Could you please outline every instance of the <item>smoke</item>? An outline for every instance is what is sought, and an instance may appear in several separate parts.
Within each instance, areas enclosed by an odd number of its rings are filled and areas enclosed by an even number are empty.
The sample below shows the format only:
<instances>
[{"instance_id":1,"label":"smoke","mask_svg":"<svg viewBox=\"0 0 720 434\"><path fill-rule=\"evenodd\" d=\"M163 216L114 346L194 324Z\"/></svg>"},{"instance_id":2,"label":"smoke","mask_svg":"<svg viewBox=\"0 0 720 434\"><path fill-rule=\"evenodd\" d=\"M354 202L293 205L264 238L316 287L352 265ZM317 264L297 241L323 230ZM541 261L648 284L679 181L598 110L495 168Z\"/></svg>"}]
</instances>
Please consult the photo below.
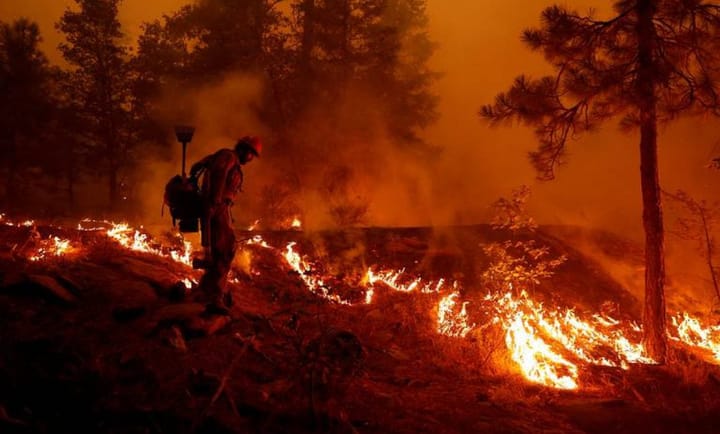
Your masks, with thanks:
<instances>
[{"instance_id":1,"label":"smoke","mask_svg":"<svg viewBox=\"0 0 720 434\"><path fill-rule=\"evenodd\" d=\"M254 107L261 99L263 88L262 80L254 76L243 74L232 74L219 81L196 89L180 86L169 86L162 97L157 101L157 120L165 125L170 140L175 142L173 125L193 125L196 129L192 142L188 145L186 167L187 173L194 162L222 148L233 148L238 139L247 135L265 136L268 132L256 115ZM166 181L181 172L182 146L178 143L169 156L148 155L142 159L136 175L141 182L138 198L142 209L141 215L144 222L159 222L159 211ZM252 196L258 182L254 177L259 168L261 175L264 160L261 158L245 166L246 189L251 186L247 196ZM236 208L245 209L241 206Z\"/></svg>"},{"instance_id":2,"label":"smoke","mask_svg":"<svg viewBox=\"0 0 720 434\"><path fill-rule=\"evenodd\" d=\"M333 226L329 197L322 192L340 168L350 168L352 181L343 188L350 205L367 202L366 224L384 226L468 224L487 221L489 203L521 184L531 185L534 193L529 207L540 223L577 225L608 230L642 243L642 230L638 138L636 134L621 134L611 121L603 129L570 143L568 164L560 168L556 181L539 183L525 155L537 145L531 130L519 125L491 128L476 116L480 105L492 102L495 94L508 88L514 77L522 73L537 77L552 71L541 56L526 49L519 38L523 29L539 25L541 11L553 1L516 0L512 2L460 0L454 2L428 0L430 38L439 44L431 68L444 74L433 89L440 98L440 121L426 129L424 139L444 150L422 161L396 149L387 137L385 121L374 112L360 109L373 101L365 101L359 88L332 106L310 112L291 140L307 144L318 138L334 147L310 150L294 161L282 162L286 150L270 148L264 156L245 167L246 185L235 212L239 221L251 221L263 211L263 188L274 185L292 169L301 174L301 193L287 208L302 212L310 229ZM174 122L194 123L198 129L187 156L190 162L221 147L231 146L241 134L273 135L253 114L252 105L258 103L265 83L256 77L232 76L193 92L179 87L166 94L162 102L169 135ZM713 119L688 119L663 128L659 136L660 182L665 190L683 189L698 199L713 198L720 187L720 172L707 169L705 164L720 153L717 121ZM56 47L60 37L52 27L70 1L38 0L31 2L0 2L0 19L9 20L23 15L38 20L45 40L44 47L52 61L58 62ZM141 193L147 218L157 218L164 182L179 171L179 144L172 160L151 158L138 174L145 182ZM143 1L125 0L120 13L130 42L139 32L138 25L186 3L182 0ZM612 3L595 0L561 1L583 13L595 7L600 18L608 13ZM692 257L668 236L669 270L678 269Z\"/></svg>"}]
</instances>

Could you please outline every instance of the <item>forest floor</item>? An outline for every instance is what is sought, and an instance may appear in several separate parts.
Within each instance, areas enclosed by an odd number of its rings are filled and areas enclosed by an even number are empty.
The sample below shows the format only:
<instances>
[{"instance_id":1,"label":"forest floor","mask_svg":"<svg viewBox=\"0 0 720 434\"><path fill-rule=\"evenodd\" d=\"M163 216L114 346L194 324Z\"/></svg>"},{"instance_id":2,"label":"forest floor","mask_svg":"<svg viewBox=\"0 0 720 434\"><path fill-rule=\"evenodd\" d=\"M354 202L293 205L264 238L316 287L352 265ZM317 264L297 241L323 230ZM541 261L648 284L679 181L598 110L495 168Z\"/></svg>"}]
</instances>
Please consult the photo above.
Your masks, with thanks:
<instances>
[{"instance_id":1,"label":"forest floor","mask_svg":"<svg viewBox=\"0 0 720 434\"><path fill-rule=\"evenodd\" d=\"M720 368L704 355L672 343L667 365L632 364L625 369L583 364L575 390L560 390L527 381L509 356L503 335L490 327L478 327L461 338L438 334L438 293L397 292L378 285L369 304L361 277L368 267L381 265L383 269L404 269L409 276L462 281L459 296L468 301L469 321L481 325L489 321L471 308L484 298L479 279L489 263L480 245L500 238L488 225L441 228L369 229L307 233L299 231L260 232L267 245L242 243L231 285L234 301L231 318L205 315L203 295L179 282L199 277L196 270L162 256L128 250L97 232L38 226L0 225L0 433L94 432L99 433L311 433L315 432L362 433L720 433ZM574 247L579 228L544 228L537 239L568 259L551 279L533 290L532 296L545 304L572 307L579 311L598 312L611 301L625 318L639 320L642 301L601 264L598 254L641 272L642 251L621 239L601 232L582 237L596 255L585 255ZM31 260L21 254L29 236L42 239L58 235L82 247L80 252ZM312 258L316 268L302 275L291 269L283 255L292 240L296 250ZM351 304L335 303L308 290L308 279L321 277Z\"/></svg>"}]
</instances>

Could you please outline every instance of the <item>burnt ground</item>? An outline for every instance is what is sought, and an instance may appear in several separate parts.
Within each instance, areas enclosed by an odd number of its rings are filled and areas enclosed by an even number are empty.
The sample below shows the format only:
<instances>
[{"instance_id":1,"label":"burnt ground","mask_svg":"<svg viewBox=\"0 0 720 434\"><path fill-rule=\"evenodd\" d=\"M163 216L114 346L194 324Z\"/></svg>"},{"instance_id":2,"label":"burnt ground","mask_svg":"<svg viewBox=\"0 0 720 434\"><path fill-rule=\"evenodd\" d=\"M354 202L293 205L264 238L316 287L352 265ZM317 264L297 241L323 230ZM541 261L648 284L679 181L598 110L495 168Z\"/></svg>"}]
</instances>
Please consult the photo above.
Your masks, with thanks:
<instances>
[{"instance_id":1,"label":"burnt ground","mask_svg":"<svg viewBox=\"0 0 720 434\"><path fill-rule=\"evenodd\" d=\"M250 267L236 273L234 317L228 322L204 316L202 294L186 293L177 282L190 273L185 267L153 255L130 252L96 234L64 233L85 246L82 254L29 263L10 250L27 238L26 228L0 227L0 433L96 432L101 433L234 433L257 432L280 433L419 433L566 433L708 433L720 431L720 370L681 349L672 348L670 363L664 367L636 365L627 370L593 368L582 373L580 391L566 392L533 385L523 380L506 356L501 336L490 327L460 340L435 333L436 295L407 294L378 290L373 305L341 306L308 293L298 275L290 270L276 251L247 245L239 255ZM299 241L299 250L317 259L319 271L348 298L361 299L363 295L352 286L368 265L380 264L430 278L448 277L463 282L463 298L472 302L484 294L477 281L487 263L478 244L503 237L483 226L440 229L373 229L321 233L279 232L262 234L271 246L284 246L289 239ZM534 296L547 302L596 311L608 299L621 306L621 315L638 319L641 303L597 263L573 248L574 232L554 229L538 238L569 258L549 283L536 289ZM640 253L608 235L599 235L598 247L631 262L641 261ZM58 229L39 228L44 237Z\"/></svg>"}]
</instances>

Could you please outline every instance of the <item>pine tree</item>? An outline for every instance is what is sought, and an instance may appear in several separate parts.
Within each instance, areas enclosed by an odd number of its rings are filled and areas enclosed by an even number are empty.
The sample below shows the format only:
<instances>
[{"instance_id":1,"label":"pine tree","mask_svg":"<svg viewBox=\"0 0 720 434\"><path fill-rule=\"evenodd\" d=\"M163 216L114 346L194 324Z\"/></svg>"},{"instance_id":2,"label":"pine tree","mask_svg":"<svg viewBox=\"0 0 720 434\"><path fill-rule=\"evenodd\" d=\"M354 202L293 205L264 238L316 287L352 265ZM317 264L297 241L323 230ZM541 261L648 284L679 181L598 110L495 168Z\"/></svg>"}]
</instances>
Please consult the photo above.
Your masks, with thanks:
<instances>
[{"instance_id":1,"label":"pine tree","mask_svg":"<svg viewBox=\"0 0 720 434\"><path fill-rule=\"evenodd\" d=\"M563 162L568 143L573 138L591 131L604 121L619 117L622 128L640 132L641 182L645 239L645 284L644 343L648 355L663 364L666 358L665 306L664 295L664 234L657 159L657 126L683 116L704 113L720 115L718 76L720 69L720 6L704 0L623 0L615 3L613 16L605 20L596 19L593 15L582 15L561 6L552 6L543 11L541 28L524 31L523 40L531 49L542 52L556 71L555 75L534 79L523 76L517 78L509 91L498 95L494 104L482 107L481 115L492 121L518 119L534 128L541 144L530 156L542 179L553 179L557 165Z\"/></svg>"},{"instance_id":2,"label":"pine tree","mask_svg":"<svg viewBox=\"0 0 720 434\"><path fill-rule=\"evenodd\" d=\"M5 207L17 206L22 182L20 176L24 169L35 163L37 159L32 157L32 149L36 147L37 132L41 131L51 115L52 102L48 95L50 71L46 57L37 46L41 40L38 25L23 18L12 23L0 23L0 100L0 164L5 173Z\"/></svg>"},{"instance_id":3,"label":"pine tree","mask_svg":"<svg viewBox=\"0 0 720 434\"><path fill-rule=\"evenodd\" d=\"M124 36L118 17L118 6L121 0L75 0L79 10L66 10L56 27L65 35L66 41L59 46L65 60L71 65L69 91L73 99L79 102L81 113L85 127L83 132L94 146L99 162L97 166L107 178L110 209L116 209L120 201L121 172L131 161L131 151L134 140L132 128L132 107L130 93L129 49L123 43Z\"/></svg>"}]
</instances>

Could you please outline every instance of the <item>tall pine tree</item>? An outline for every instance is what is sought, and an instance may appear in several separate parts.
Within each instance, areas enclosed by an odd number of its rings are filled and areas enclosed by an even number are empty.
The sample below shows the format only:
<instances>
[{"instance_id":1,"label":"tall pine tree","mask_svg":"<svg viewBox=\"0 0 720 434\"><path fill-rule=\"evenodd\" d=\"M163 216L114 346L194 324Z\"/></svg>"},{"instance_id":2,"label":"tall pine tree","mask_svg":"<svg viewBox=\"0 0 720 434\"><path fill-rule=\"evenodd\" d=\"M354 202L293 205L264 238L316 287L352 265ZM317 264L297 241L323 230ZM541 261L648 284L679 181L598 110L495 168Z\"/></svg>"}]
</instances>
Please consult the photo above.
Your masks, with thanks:
<instances>
[{"instance_id":1,"label":"tall pine tree","mask_svg":"<svg viewBox=\"0 0 720 434\"><path fill-rule=\"evenodd\" d=\"M31 150L36 149L39 133L48 121L52 110L52 101L49 96L50 78L51 74L46 57L39 49L40 35L38 25L23 18L11 23L0 22L0 96L0 139L0 166L5 173L4 185L5 195L3 199L5 209L19 206L20 189L25 183L21 178L23 171L37 161Z\"/></svg>"},{"instance_id":2,"label":"tall pine tree","mask_svg":"<svg viewBox=\"0 0 720 434\"><path fill-rule=\"evenodd\" d=\"M121 0L75 0L78 10L67 9L56 26L67 39L59 47L65 60L71 65L69 91L73 100L78 101L84 125L84 134L95 150L99 169L107 178L109 207L116 210L121 200L121 172L131 161L131 153L134 137L132 126L132 108L128 49L123 43L124 36L118 17L118 6Z\"/></svg>"},{"instance_id":3,"label":"tall pine tree","mask_svg":"<svg viewBox=\"0 0 720 434\"><path fill-rule=\"evenodd\" d=\"M554 75L536 79L520 76L508 91L498 95L494 104L482 107L481 116L495 122L507 119L518 119L534 128L541 144L530 157L541 178L552 179L557 165L563 162L568 143L572 138L591 131L601 123L610 119L619 119L623 128L639 132L640 171L645 239L645 279L644 342L648 355L663 364L666 358L666 345L664 283L664 234L658 170L657 124L670 122L681 116L708 113L720 116L720 6L704 0L623 0L615 3L613 16L605 20L577 13L560 6L549 7L543 13L541 27L525 31L523 39L530 48L541 52L556 71Z\"/></svg>"}]
</instances>

